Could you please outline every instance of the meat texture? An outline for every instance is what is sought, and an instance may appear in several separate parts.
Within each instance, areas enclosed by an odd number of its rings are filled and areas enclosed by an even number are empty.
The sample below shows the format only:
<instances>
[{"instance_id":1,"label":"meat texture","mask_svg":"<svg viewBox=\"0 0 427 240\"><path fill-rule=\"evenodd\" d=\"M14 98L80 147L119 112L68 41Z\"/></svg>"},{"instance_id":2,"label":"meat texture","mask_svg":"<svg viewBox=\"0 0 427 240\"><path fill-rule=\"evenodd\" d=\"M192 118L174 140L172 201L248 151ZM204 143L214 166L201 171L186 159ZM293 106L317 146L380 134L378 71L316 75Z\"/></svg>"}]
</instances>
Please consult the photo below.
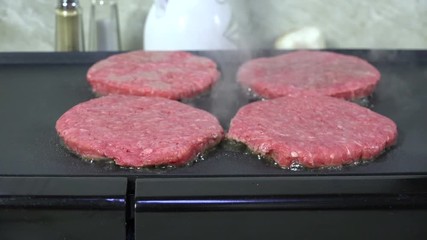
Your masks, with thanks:
<instances>
[{"instance_id":1,"label":"meat texture","mask_svg":"<svg viewBox=\"0 0 427 240\"><path fill-rule=\"evenodd\" d=\"M323 51L298 51L267 58L260 58L252 60L242 65L239 69L237 76L238 81L244 86L249 88L257 94L262 97L271 99L284 96L319 95L330 96L345 99L352 100L368 96L372 94L380 78L380 74L378 70L366 61L357 57L329 52Z\"/></svg>"},{"instance_id":2,"label":"meat texture","mask_svg":"<svg viewBox=\"0 0 427 240\"><path fill-rule=\"evenodd\" d=\"M271 158L284 168L288 168L293 164L298 164L309 168L338 166L351 163L358 160L371 160L395 143L397 138L397 126L393 121L386 117L353 103L326 96L307 96L303 97L285 97L252 103L241 108L232 120L227 138L246 144L252 150L257 153Z\"/></svg>"},{"instance_id":3,"label":"meat texture","mask_svg":"<svg viewBox=\"0 0 427 240\"><path fill-rule=\"evenodd\" d=\"M155 96L178 100L178 99L194 97L207 90L216 82L220 75L217 69L216 63L207 58L196 56L186 52L154 52L135 51L111 56L94 64L89 70L87 74L87 78L94 92L99 95L116 94L144 96Z\"/></svg>"},{"instance_id":4,"label":"meat texture","mask_svg":"<svg viewBox=\"0 0 427 240\"><path fill-rule=\"evenodd\" d=\"M211 114L176 101L155 97L146 97L115 95L109 95L79 104L72 108L60 117L56 124L56 129L59 135L69 149L84 158L91 159L113 159L117 164L122 166L139 167L159 165L182 165L194 159L196 155L215 145L223 139L223 130L216 118Z\"/></svg>"}]
</instances>

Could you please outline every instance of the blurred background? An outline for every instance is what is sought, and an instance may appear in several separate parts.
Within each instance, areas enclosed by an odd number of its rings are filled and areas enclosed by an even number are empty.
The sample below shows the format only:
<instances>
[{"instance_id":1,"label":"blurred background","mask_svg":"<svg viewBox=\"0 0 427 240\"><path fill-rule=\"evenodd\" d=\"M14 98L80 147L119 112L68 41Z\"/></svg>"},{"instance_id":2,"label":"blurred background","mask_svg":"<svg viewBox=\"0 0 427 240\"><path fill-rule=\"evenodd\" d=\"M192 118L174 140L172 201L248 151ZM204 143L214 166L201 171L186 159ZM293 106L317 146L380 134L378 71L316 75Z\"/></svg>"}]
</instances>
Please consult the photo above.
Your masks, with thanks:
<instances>
[{"instance_id":1,"label":"blurred background","mask_svg":"<svg viewBox=\"0 0 427 240\"><path fill-rule=\"evenodd\" d=\"M286 42L299 37L298 34L314 36L314 46L330 48L342 48L351 49L355 48L374 49L427 49L427 0L321 0L228 0L232 10L233 23L239 37L238 47L245 48L270 48L284 46ZM55 8L58 2L54 0L34 0L28 1L6 0L0 0L0 51L54 51L55 39ZM144 49L144 27L153 0L116 0L118 6L121 43L121 50ZM91 0L80 0L83 16L85 39L87 45L88 28ZM297 33L297 37L288 37L293 33ZM196 18L189 21L198 21ZM182 4L187 0L181 0Z\"/></svg>"}]
</instances>

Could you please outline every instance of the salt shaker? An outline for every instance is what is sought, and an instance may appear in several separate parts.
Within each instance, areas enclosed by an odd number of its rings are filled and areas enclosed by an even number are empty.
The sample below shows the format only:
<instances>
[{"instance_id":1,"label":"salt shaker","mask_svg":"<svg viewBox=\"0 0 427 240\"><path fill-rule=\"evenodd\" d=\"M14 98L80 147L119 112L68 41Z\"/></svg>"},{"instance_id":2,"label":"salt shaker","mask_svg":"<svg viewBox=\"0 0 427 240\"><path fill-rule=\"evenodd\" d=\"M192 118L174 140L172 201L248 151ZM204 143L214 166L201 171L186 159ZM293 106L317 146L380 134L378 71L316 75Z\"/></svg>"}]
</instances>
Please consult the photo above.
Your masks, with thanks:
<instances>
[{"instance_id":1,"label":"salt shaker","mask_svg":"<svg viewBox=\"0 0 427 240\"><path fill-rule=\"evenodd\" d=\"M84 39L83 30L82 11L79 4L79 0L58 0L58 4L55 11L55 20L56 24L55 35L55 51L84 51Z\"/></svg>"},{"instance_id":2,"label":"salt shaker","mask_svg":"<svg viewBox=\"0 0 427 240\"><path fill-rule=\"evenodd\" d=\"M89 34L89 51L117 51L121 49L120 44L119 24L118 19L118 11L117 2L110 0L93 0L91 7L90 19Z\"/></svg>"}]
</instances>

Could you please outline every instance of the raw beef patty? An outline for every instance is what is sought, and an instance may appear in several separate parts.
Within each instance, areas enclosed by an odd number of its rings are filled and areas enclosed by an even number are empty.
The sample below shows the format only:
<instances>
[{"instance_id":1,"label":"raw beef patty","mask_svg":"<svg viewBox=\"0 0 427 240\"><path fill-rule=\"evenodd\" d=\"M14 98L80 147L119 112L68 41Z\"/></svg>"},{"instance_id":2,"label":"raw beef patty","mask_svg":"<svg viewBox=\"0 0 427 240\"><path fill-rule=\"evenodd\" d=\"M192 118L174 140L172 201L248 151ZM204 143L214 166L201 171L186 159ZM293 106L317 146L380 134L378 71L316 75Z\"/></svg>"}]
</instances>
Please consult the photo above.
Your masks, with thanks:
<instances>
[{"instance_id":1,"label":"raw beef patty","mask_svg":"<svg viewBox=\"0 0 427 240\"><path fill-rule=\"evenodd\" d=\"M87 78L94 92L99 95L106 95L111 93L128 95L149 96L155 96L173 99L180 99L193 97L207 90L216 82L220 75L218 71L215 62L206 58L197 56L184 52L153 52L136 51L115 55L103 60L99 61L90 68L87 74Z\"/></svg>"},{"instance_id":2,"label":"raw beef patty","mask_svg":"<svg viewBox=\"0 0 427 240\"><path fill-rule=\"evenodd\" d=\"M261 58L252 60L242 65L238 72L237 78L240 83L254 91L259 96L272 99L283 96L323 95L352 100L368 96L372 94L380 78L380 74L377 69L364 60L353 56L349 56L330 52L312 51L297 51L269 58Z\"/></svg>"},{"instance_id":3,"label":"raw beef patty","mask_svg":"<svg viewBox=\"0 0 427 240\"><path fill-rule=\"evenodd\" d=\"M192 160L196 155L213 146L223 139L223 130L216 118L211 114L176 101L155 97L146 97L115 95L110 95L82 103L72 108L60 117L56 124L56 129L59 135L69 149L84 158L91 159L113 159L117 165L138 167L169 164L180 165Z\"/></svg>"},{"instance_id":4,"label":"raw beef patty","mask_svg":"<svg viewBox=\"0 0 427 240\"><path fill-rule=\"evenodd\" d=\"M322 96L307 96L303 97L285 97L252 103L241 108L231 122L227 138L244 143L253 151L264 156L270 157L278 163L281 167L286 168L294 164L298 164L308 167L320 167L337 166L351 163L358 160L370 160L382 153L384 149L394 144L397 137L397 127L393 121L368 109L353 103L330 97Z\"/></svg>"}]
</instances>

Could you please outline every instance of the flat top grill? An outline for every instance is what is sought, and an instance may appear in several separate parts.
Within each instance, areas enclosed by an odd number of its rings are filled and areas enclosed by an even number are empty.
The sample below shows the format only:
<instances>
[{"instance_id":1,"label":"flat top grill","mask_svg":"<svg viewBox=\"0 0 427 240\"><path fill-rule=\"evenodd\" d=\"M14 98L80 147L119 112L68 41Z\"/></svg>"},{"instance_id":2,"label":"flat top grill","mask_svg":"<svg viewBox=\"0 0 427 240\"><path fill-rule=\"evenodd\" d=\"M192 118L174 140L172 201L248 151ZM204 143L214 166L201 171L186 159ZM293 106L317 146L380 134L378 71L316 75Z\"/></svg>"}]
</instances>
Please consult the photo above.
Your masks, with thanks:
<instances>
[{"instance_id":1,"label":"flat top grill","mask_svg":"<svg viewBox=\"0 0 427 240\"><path fill-rule=\"evenodd\" d=\"M379 157L375 161L357 166L346 166L341 169L321 169L293 171L280 169L239 148L233 148L226 144L222 144L206 156L204 161L197 162L191 166L172 169L129 169L121 168L111 163L101 162L92 163L81 160L62 147L54 127L57 119L66 111L73 106L94 97L86 80L85 75L92 63L114 53L30 53L20 54L4 53L0 54L0 176L97 176L168 177L196 177L219 176L227 177L244 176L286 176L353 175L400 175L427 174L427 93L427 51L378 51L359 50L355 51L336 51L343 53L359 56L369 61L378 68L382 75L381 81L371 100L372 110L393 119L398 124L399 134L398 143L394 148ZM208 111L217 116L224 128L228 129L230 120L240 107L254 100L235 81L236 71L243 62L253 57L277 55L283 52L275 51L259 51L249 52L225 51L223 52L197 52L195 53L209 57L217 62L222 73L222 78L211 91L197 98L183 102Z\"/></svg>"}]
</instances>

